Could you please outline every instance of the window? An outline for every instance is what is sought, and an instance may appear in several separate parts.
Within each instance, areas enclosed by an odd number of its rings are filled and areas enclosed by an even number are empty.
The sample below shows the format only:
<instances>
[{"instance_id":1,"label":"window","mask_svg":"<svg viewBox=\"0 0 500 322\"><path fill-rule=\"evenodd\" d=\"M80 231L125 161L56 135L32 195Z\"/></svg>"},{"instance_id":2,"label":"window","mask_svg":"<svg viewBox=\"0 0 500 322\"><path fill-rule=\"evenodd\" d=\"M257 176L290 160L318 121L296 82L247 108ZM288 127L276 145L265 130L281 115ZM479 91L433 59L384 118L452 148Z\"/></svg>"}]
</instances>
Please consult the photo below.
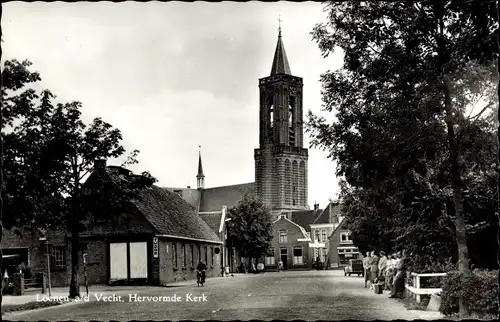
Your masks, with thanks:
<instances>
[{"instance_id":1,"label":"window","mask_svg":"<svg viewBox=\"0 0 500 322\"><path fill-rule=\"evenodd\" d=\"M322 255L321 260L323 263L326 262L327 254L327 250L328 249L324 248L322 250Z\"/></svg>"},{"instance_id":2,"label":"window","mask_svg":"<svg viewBox=\"0 0 500 322\"><path fill-rule=\"evenodd\" d=\"M204 261L205 265L208 265L208 249L206 245L204 248Z\"/></svg>"},{"instance_id":3,"label":"window","mask_svg":"<svg viewBox=\"0 0 500 322\"><path fill-rule=\"evenodd\" d=\"M269 249L267 255L266 253L265 261L265 265L268 266L274 266L275 264L275 259L274 248L270 248L272 249Z\"/></svg>"},{"instance_id":4,"label":"window","mask_svg":"<svg viewBox=\"0 0 500 322\"><path fill-rule=\"evenodd\" d=\"M293 252L293 264L296 265L302 265L303 263L302 247L294 247Z\"/></svg>"},{"instance_id":5,"label":"window","mask_svg":"<svg viewBox=\"0 0 500 322\"><path fill-rule=\"evenodd\" d=\"M187 265L187 257L186 248L185 244L182 244L183 260L183 267L186 267Z\"/></svg>"},{"instance_id":6,"label":"window","mask_svg":"<svg viewBox=\"0 0 500 322\"><path fill-rule=\"evenodd\" d=\"M286 243L287 241L287 235L286 230L280 230L279 233L280 234L279 237L279 242L282 243Z\"/></svg>"},{"instance_id":7,"label":"window","mask_svg":"<svg viewBox=\"0 0 500 322\"><path fill-rule=\"evenodd\" d=\"M176 268L177 266L177 245L178 244L174 243L172 245L172 255L173 267Z\"/></svg>"},{"instance_id":8,"label":"window","mask_svg":"<svg viewBox=\"0 0 500 322\"><path fill-rule=\"evenodd\" d=\"M210 248L211 258L211 266L215 265L214 264L214 248L212 247Z\"/></svg>"},{"instance_id":9,"label":"window","mask_svg":"<svg viewBox=\"0 0 500 322\"><path fill-rule=\"evenodd\" d=\"M322 242L326 242L327 240L327 234L326 230L322 230L321 235L321 240Z\"/></svg>"},{"instance_id":10,"label":"window","mask_svg":"<svg viewBox=\"0 0 500 322\"><path fill-rule=\"evenodd\" d=\"M271 104L269 112L270 116L270 126L273 127L274 123L274 106L272 105Z\"/></svg>"},{"instance_id":11,"label":"window","mask_svg":"<svg viewBox=\"0 0 500 322\"><path fill-rule=\"evenodd\" d=\"M352 241L352 240L351 236L349 232L341 232L340 235L340 242L343 243L351 243Z\"/></svg>"},{"instance_id":12,"label":"window","mask_svg":"<svg viewBox=\"0 0 500 322\"><path fill-rule=\"evenodd\" d=\"M51 252L52 258L52 266L55 268L65 268L66 266L65 253L65 246L52 246Z\"/></svg>"},{"instance_id":13,"label":"window","mask_svg":"<svg viewBox=\"0 0 500 322\"><path fill-rule=\"evenodd\" d=\"M319 242L320 240L320 233L317 229L315 232L315 240Z\"/></svg>"},{"instance_id":14,"label":"window","mask_svg":"<svg viewBox=\"0 0 500 322\"><path fill-rule=\"evenodd\" d=\"M338 253L344 253L344 249L338 249Z\"/></svg>"},{"instance_id":15,"label":"window","mask_svg":"<svg viewBox=\"0 0 500 322\"><path fill-rule=\"evenodd\" d=\"M194 247L194 245L190 245L191 257L191 266L194 267L195 265Z\"/></svg>"}]
</instances>

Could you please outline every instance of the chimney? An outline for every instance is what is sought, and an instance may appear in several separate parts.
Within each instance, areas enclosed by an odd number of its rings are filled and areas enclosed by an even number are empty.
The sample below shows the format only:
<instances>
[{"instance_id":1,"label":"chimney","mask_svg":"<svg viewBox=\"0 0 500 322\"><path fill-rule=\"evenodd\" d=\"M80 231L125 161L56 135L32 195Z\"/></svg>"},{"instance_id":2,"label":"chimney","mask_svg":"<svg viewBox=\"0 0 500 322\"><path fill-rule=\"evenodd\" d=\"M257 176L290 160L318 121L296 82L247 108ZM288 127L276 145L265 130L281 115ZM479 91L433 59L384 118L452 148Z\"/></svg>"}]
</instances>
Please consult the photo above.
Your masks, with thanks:
<instances>
[{"instance_id":1,"label":"chimney","mask_svg":"<svg viewBox=\"0 0 500 322\"><path fill-rule=\"evenodd\" d=\"M96 159L94 162L94 170L97 172L101 172L105 170L106 166L106 160L104 159L98 160L100 159Z\"/></svg>"},{"instance_id":2,"label":"chimney","mask_svg":"<svg viewBox=\"0 0 500 322\"><path fill-rule=\"evenodd\" d=\"M315 201L314 206L314 211L320 210L319 209L319 203L318 205L317 201Z\"/></svg>"}]
</instances>

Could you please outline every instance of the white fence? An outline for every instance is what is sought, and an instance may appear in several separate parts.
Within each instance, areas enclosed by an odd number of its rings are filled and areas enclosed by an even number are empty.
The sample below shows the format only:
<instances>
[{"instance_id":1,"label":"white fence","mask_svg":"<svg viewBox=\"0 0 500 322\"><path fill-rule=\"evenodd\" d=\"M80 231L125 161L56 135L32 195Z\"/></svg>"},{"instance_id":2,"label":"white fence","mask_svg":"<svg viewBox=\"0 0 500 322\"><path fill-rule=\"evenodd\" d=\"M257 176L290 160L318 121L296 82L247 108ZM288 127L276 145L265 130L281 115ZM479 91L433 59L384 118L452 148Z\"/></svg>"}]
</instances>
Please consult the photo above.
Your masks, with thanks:
<instances>
[{"instance_id":1,"label":"white fence","mask_svg":"<svg viewBox=\"0 0 500 322\"><path fill-rule=\"evenodd\" d=\"M435 293L441 292L443 290L440 288L420 288L420 277L443 277L447 275L447 273L426 273L422 274L412 273L410 274L411 278L412 276L413 286L405 284L405 288L410 292L419 304L421 300L421 295L431 295Z\"/></svg>"}]
</instances>

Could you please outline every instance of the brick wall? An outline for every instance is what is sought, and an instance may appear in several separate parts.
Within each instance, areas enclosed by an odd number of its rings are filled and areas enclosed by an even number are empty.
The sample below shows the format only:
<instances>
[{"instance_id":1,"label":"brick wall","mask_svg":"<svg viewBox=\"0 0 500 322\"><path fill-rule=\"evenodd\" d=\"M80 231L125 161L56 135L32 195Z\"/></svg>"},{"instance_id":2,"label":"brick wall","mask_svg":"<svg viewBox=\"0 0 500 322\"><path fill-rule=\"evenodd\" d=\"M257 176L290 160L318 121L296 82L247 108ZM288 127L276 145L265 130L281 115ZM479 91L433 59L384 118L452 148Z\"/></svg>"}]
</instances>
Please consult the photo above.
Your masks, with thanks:
<instances>
[{"instance_id":1,"label":"brick wall","mask_svg":"<svg viewBox=\"0 0 500 322\"><path fill-rule=\"evenodd\" d=\"M304 237L302 233L298 227L289 221L282 218L273 224L273 235L272 246L274 250L276 263L280 262L281 256L281 249L287 249L288 258L287 263L288 269L299 268L309 268L311 264L309 260L309 242L297 241L299 239L303 239ZM294 247L302 247L303 265L293 265L293 251ZM286 230L287 234L287 242L280 242L280 230Z\"/></svg>"},{"instance_id":2,"label":"brick wall","mask_svg":"<svg viewBox=\"0 0 500 322\"><path fill-rule=\"evenodd\" d=\"M215 255L215 248L221 249L221 244L213 244L194 241L169 239L159 239L159 273L161 285L168 285L177 282L187 280L196 280L196 268L200 259L200 249L201 251L201 260L207 264L206 278L221 276L221 271L220 260L221 253ZM174 245L176 245L177 261L177 265L175 265L174 256ZM207 247L207 252L208 262L205 262L205 247ZM185 247L185 254L183 250L183 244ZM212 262L212 252L213 254L213 265ZM193 247L191 252L191 244ZM194 254L194 261L193 258L193 252Z\"/></svg>"},{"instance_id":3,"label":"brick wall","mask_svg":"<svg viewBox=\"0 0 500 322\"><path fill-rule=\"evenodd\" d=\"M255 166L256 188L257 195L268 205L275 209L306 209L308 202L307 164L308 154L307 149L303 149L303 107L302 90L303 84L301 78L287 75L277 75L260 79L260 120L259 149L255 149ZM295 96L293 124L296 140L296 145L290 145L288 109L290 103L290 96ZM273 104L274 116L274 126L270 128L270 108ZM296 191L292 191L295 185ZM293 199L295 199L295 205L293 205Z\"/></svg>"},{"instance_id":4,"label":"brick wall","mask_svg":"<svg viewBox=\"0 0 500 322\"><path fill-rule=\"evenodd\" d=\"M29 262L25 263L30 267L33 274L42 273L47 275L47 259L46 242L38 240L42 236L36 231L32 231L25 229L21 229L21 235L14 234L14 230L3 230L4 236L2 240L1 248L7 252L15 252L16 249L22 248L28 250ZM51 264L51 285L55 287L69 285L70 252L69 244L67 240L68 234L63 228L51 230L47 234L47 239L49 247L56 246L63 246L66 260L66 267L58 268Z\"/></svg>"}]
</instances>

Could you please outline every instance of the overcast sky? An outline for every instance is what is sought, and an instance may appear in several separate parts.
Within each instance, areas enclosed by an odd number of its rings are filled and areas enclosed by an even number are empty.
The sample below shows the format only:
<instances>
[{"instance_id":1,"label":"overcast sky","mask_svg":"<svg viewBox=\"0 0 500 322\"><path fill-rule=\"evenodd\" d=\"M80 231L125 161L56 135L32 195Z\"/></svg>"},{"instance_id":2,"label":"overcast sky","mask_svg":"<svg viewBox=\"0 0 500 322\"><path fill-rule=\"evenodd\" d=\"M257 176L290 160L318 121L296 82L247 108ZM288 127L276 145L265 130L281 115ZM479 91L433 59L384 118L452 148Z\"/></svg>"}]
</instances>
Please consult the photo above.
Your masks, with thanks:
<instances>
[{"instance_id":1,"label":"overcast sky","mask_svg":"<svg viewBox=\"0 0 500 322\"><path fill-rule=\"evenodd\" d=\"M127 150L140 149L139 163L133 171L150 171L159 181L160 186L179 187L196 186L198 145L201 145L206 188L255 181L253 150L258 147L258 117L259 103L258 78L269 76L277 38L278 18L281 14L283 40L293 75L304 78L304 115L308 109L321 114L320 73L341 67L341 53L324 59L309 33L315 24L326 19L322 4L313 2L289 2L267 3L261 2L185 3L181 2L75 3L31 3L11 2L3 5L2 29L4 33L3 60L14 58L20 60L29 59L42 76L42 86L51 90L60 102L77 100L83 103L83 117L88 123L97 115L121 130ZM309 205L313 205L316 199L322 208L338 190L334 161L327 159L327 152L309 149ZM309 138L306 134L305 147L309 147Z\"/></svg>"}]
</instances>

